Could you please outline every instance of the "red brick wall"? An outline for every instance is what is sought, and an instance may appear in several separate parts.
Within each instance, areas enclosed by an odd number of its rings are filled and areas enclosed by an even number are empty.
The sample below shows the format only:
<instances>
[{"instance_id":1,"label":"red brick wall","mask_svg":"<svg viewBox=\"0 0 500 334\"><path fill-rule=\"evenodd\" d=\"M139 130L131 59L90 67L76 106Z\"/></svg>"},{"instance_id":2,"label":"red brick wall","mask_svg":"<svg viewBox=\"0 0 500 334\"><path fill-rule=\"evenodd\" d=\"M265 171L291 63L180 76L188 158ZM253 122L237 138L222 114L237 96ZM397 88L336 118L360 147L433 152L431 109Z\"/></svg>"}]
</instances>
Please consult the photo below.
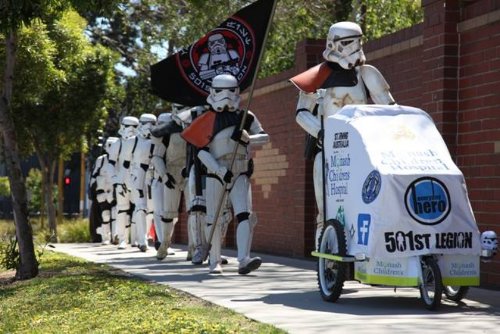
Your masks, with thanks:
<instances>
[{"instance_id":1,"label":"red brick wall","mask_svg":"<svg viewBox=\"0 0 500 334\"><path fill-rule=\"evenodd\" d=\"M458 101L457 150L456 155L457 163L466 177L472 207L481 230L494 229L500 236L500 76L500 3L493 1L474 1L463 8L462 20L458 25L458 31L460 38L460 50L458 90ZM482 281L485 285L500 286L500 260L497 256L496 261L482 265L481 275Z\"/></svg>"},{"instance_id":2,"label":"red brick wall","mask_svg":"<svg viewBox=\"0 0 500 334\"><path fill-rule=\"evenodd\" d=\"M398 103L423 108L433 117L459 167L465 175L473 210L480 230L493 229L500 235L500 109L500 15L500 4L495 1L484 0L476 1L422 0L425 13L424 22L415 26L367 43L364 47L368 63L378 67L390 85L392 93ZM258 81L249 107L258 117L271 138L271 142L254 152L256 167L252 181L254 210L260 219L255 231L252 250L261 252L296 257L307 257L314 246L314 224L316 212L312 181L312 163L303 159L305 132L294 122L298 90L288 82L289 78L321 62L324 40L308 40L297 43L294 69ZM481 285L500 288L500 255L495 261L481 266ZM234 247L233 228L227 245ZM185 242L185 233L180 239Z\"/></svg>"}]
</instances>

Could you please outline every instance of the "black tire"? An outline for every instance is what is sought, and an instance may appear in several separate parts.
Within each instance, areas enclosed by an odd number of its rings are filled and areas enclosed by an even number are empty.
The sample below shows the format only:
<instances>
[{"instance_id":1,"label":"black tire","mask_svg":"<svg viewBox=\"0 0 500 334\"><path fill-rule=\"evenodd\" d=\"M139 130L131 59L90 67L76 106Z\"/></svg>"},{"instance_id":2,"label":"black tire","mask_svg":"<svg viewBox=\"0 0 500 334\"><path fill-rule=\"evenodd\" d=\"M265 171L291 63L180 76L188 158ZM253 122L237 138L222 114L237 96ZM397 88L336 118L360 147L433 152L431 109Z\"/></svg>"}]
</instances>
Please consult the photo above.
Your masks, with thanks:
<instances>
[{"instance_id":1,"label":"black tire","mask_svg":"<svg viewBox=\"0 0 500 334\"><path fill-rule=\"evenodd\" d=\"M461 301L466 295L469 291L469 287L467 286L445 286L444 289L444 293L447 299L457 302Z\"/></svg>"},{"instance_id":2,"label":"black tire","mask_svg":"<svg viewBox=\"0 0 500 334\"><path fill-rule=\"evenodd\" d=\"M340 297L346 277L347 267L347 263L323 258L318 258L318 265L317 269L318 279L318 283L322 299L329 302L335 302ZM340 222L336 220L329 220L324 225L319 242L319 253L333 254L341 256L345 256L347 253L346 239L344 231L344 228Z\"/></svg>"},{"instance_id":3,"label":"black tire","mask_svg":"<svg viewBox=\"0 0 500 334\"><path fill-rule=\"evenodd\" d=\"M426 257L421 260L423 282L421 282L419 287L420 293L421 298L424 303L425 307L429 310L433 310L437 309L440 305L443 292L442 278L439 267L436 261L433 257Z\"/></svg>"}]
</instances>

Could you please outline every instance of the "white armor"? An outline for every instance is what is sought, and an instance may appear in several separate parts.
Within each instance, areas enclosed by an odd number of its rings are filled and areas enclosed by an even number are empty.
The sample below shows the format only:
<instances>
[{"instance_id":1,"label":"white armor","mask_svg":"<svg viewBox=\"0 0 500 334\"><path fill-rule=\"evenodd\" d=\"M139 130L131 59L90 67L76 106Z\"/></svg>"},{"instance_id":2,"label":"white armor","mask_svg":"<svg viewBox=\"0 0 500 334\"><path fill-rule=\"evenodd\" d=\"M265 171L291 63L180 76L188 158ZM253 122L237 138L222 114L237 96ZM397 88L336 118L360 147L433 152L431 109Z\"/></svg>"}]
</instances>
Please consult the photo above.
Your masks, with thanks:
<instances>
[{"instance_id":1,"label":"white armor","mask_svg":"<svg viewBox=\"0 0 500 334\"><path fill-rule=\"evenodd\" d=\"M297 123L309 134L321 143L322 139L322 120L336 113L344 106L350 104L368 104L368 96L375 104L394 104L395 102L389 91L390 87L380 72L373 66L364 64L365 58L361 45L362 30L357 24L350 22L339 22L330 27L323 56L326 62L296 76L290 80L300 89L296 118ZM315 240L317 244L323 225L323 190L322 159L321 154L317 153L314 160L313 174L315 195L318 208L317 225ZM328 77L324 82L317 82L321 74L327 73L322 78ZM327 71L336 72L337 76L329 76ZM315 116L313 110L318 104L318 112ZM319 75L311 75L315 70Z\"/></svg>"},{"instance_id":2,"label":"white armor","mask_svg":"<svg viewBox=\"0 0 500 334\"><path fill-rule=\"evenodd\" d=\"M147 196L148 192L146 180L147 173L149 168L154 147L153 143L150 139L150 131L156 122L156 116L152 114L141 114L139 121L138 133L134 140L132 151L132 156L130 174L130 186L132 190L132 200L135 205L132 222L133 226L135 224L136 233L135 240L131 241L137 241L139 249L144 253L148 248L148 238L147 213Z\"/></svg>"},{"instance_id":3,"label":"white armor","mask_svg":"<svg viewBox=\"0 0 500 334\"><path fill-rule=\"evenodd\" d=\"M186 142L181 138L180 134L183 129L183 123L178 115L186 110L186 109L178 105L173 105L172 112L169 117L165 116L165 120L164 124L159 126L153 134L158 136L162 144L158 150L155 150L153 159L156 170L158 168L159 176L164 186L164 193L161 213L162 229L161 245L157 254L158 259L166 258L175 226L178 220L178 209L183 192L185 194L186 206L188 208L188 195L185 171L186 165ZM189 240L188 261L192 258L191 235L188 233Z\"/></svg>"},{"instance_id":4,"label":"white armor","mask_svg":"<svg viewBox=\"0 0 500 334\"><path fill-rule=\"evenodd\" d=\"M163 182L163 178L165 177L166 173L165 158L166 148L161 137L157 137L152 134L151 139L154 145L151 161L151 165L153 173L152 176L153 177L151 186L154 223L157 238L157 242L154 247L158 249L163 239L164 211L164 195L166 191L166 186ZM157 126L160 126L171 121L171 113L161 113L157 119Z\"/></svg>"},{"instance_id":5,"label":"white armor","mask_svg":"<svg viewBox=\"0 0 500 334\"><path fill-rule=\"evenodd\" d=\"M252 167L248 144L268 142L269 138L255 115L248 111L247 120L248 127L239 132L239 124L243 112L235 109L234 113L240 117L233 117L233 124L226 127L215 133L212 140L204 149L199 151L198 156L207 169L206 193L207 215L207 221L206 234L209 235L215 220L216 211L220 200L223 196L226 189L228 193L228 203L224 203L221 212L227 211L227 204L231 204L238 221L237 233L236 237L238 252L239 274L247 274L261 265L261 258L250 258L250 251L254 227L257 222L256 216L252 211L251 188L249 177ZM219 89L213 90L207 100L213 109L207 112L217 112L222 117L231 116L223 113L233 113L233 107L238 106L240 96L236 96L222 100L217 97L222 93L232 97L231 92L222 92L216 90L233 89L235 85L228 85L237 80L226 74L213 78L213 85ZM219 216L211 241L210 258L210 273L221 273L221 245L223 233L222 229L224 217ZM233 165L231 167L231 157L236 145L238 145ZM223 105L222 101L226 101L226 106Z\"/></svg>"},{"instance_id":6,"label":"white armor","mask_svg":"<svg viewBox=\"0 0 500 334\"><path fill-rule=\"evenodd\" d=\"M112 237L118 239L119 247L117 248L122 249L126 248L127 240L127 230L130 226L131 212L131 204L130 191L125 184L129 179L129 172L132 148L139 121L136 117L131 116L127 116L122 119L119 132L121 139L113 143L110 148L109 155L109 161L114 167L113 184L115 189L116 211L116 228Z\"/></svg>"},{"instance_id":7,"label":"white armor","mask_svg":"<svg viewBox=\"0 0 500 334\"><path fill-rule=\"evenodd\" d=\"M109 137L106 141L104 147L105 153L97 158L94 170L92 174L96 181L96 190L97 194L96 198L101 212L102 223L101 227L97 228L96 232L102 236L102 244L110 244L111 240L111 229L110 227L112 219L112 212L114 199L113 196L113 184L112 177L114 173L114 167L109 162L108 154L112 145L120 139L116 137Z\"/></svg>"}]
</instances>

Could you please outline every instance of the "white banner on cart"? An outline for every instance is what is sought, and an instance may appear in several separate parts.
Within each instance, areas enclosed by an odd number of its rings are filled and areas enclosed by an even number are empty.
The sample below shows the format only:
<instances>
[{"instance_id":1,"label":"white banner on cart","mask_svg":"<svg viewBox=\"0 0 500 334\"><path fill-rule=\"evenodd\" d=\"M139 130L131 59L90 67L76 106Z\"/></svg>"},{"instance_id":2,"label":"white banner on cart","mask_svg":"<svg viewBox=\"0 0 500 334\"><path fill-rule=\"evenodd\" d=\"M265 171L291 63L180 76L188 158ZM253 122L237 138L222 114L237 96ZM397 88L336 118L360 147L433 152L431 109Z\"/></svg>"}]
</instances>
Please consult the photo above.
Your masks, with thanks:
<instances>
[{"instance_id":1,"label":"white banner on cart","mask_svg":"<svg viewBox=\"0 0 500 334\"><path fill-rule=\"evenodd\" d=\"M324 144L325 150L327 217L337 219L344 223L350 254L363 253L371 257L391 258L431 254L453 254L480 255L480 237L468 198L464 177L451 158L446 146L430 117L421 109L403 106L355 105L345 107L337 114L328 118L326 123Z\"/></svg>"}]
</instances>

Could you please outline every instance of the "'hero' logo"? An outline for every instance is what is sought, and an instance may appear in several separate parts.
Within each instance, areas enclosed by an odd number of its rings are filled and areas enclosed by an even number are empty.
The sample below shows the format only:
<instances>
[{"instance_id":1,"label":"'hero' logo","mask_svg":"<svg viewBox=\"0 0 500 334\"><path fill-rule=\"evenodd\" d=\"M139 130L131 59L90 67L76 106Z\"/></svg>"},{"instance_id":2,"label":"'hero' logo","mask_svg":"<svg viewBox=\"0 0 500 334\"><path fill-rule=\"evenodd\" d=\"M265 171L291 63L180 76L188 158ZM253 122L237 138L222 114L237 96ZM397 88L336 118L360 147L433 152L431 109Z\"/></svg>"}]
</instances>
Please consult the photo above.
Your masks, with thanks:
<instances>
[{"instance_id":1,"label":"'hero' logo","mask_svg":"<svg viewBox=\"0 0 500 334\"><path fill-rule=\"evenodd\" d=\"M405 194L405 205L407 210L411 217L419 223L425 225L435 225L441 223L448 215L451 209L451 204L449 192L444 183L437 179L432 177L423 177L416 180L409 185Z\"/></svg>"}]
</instances>

